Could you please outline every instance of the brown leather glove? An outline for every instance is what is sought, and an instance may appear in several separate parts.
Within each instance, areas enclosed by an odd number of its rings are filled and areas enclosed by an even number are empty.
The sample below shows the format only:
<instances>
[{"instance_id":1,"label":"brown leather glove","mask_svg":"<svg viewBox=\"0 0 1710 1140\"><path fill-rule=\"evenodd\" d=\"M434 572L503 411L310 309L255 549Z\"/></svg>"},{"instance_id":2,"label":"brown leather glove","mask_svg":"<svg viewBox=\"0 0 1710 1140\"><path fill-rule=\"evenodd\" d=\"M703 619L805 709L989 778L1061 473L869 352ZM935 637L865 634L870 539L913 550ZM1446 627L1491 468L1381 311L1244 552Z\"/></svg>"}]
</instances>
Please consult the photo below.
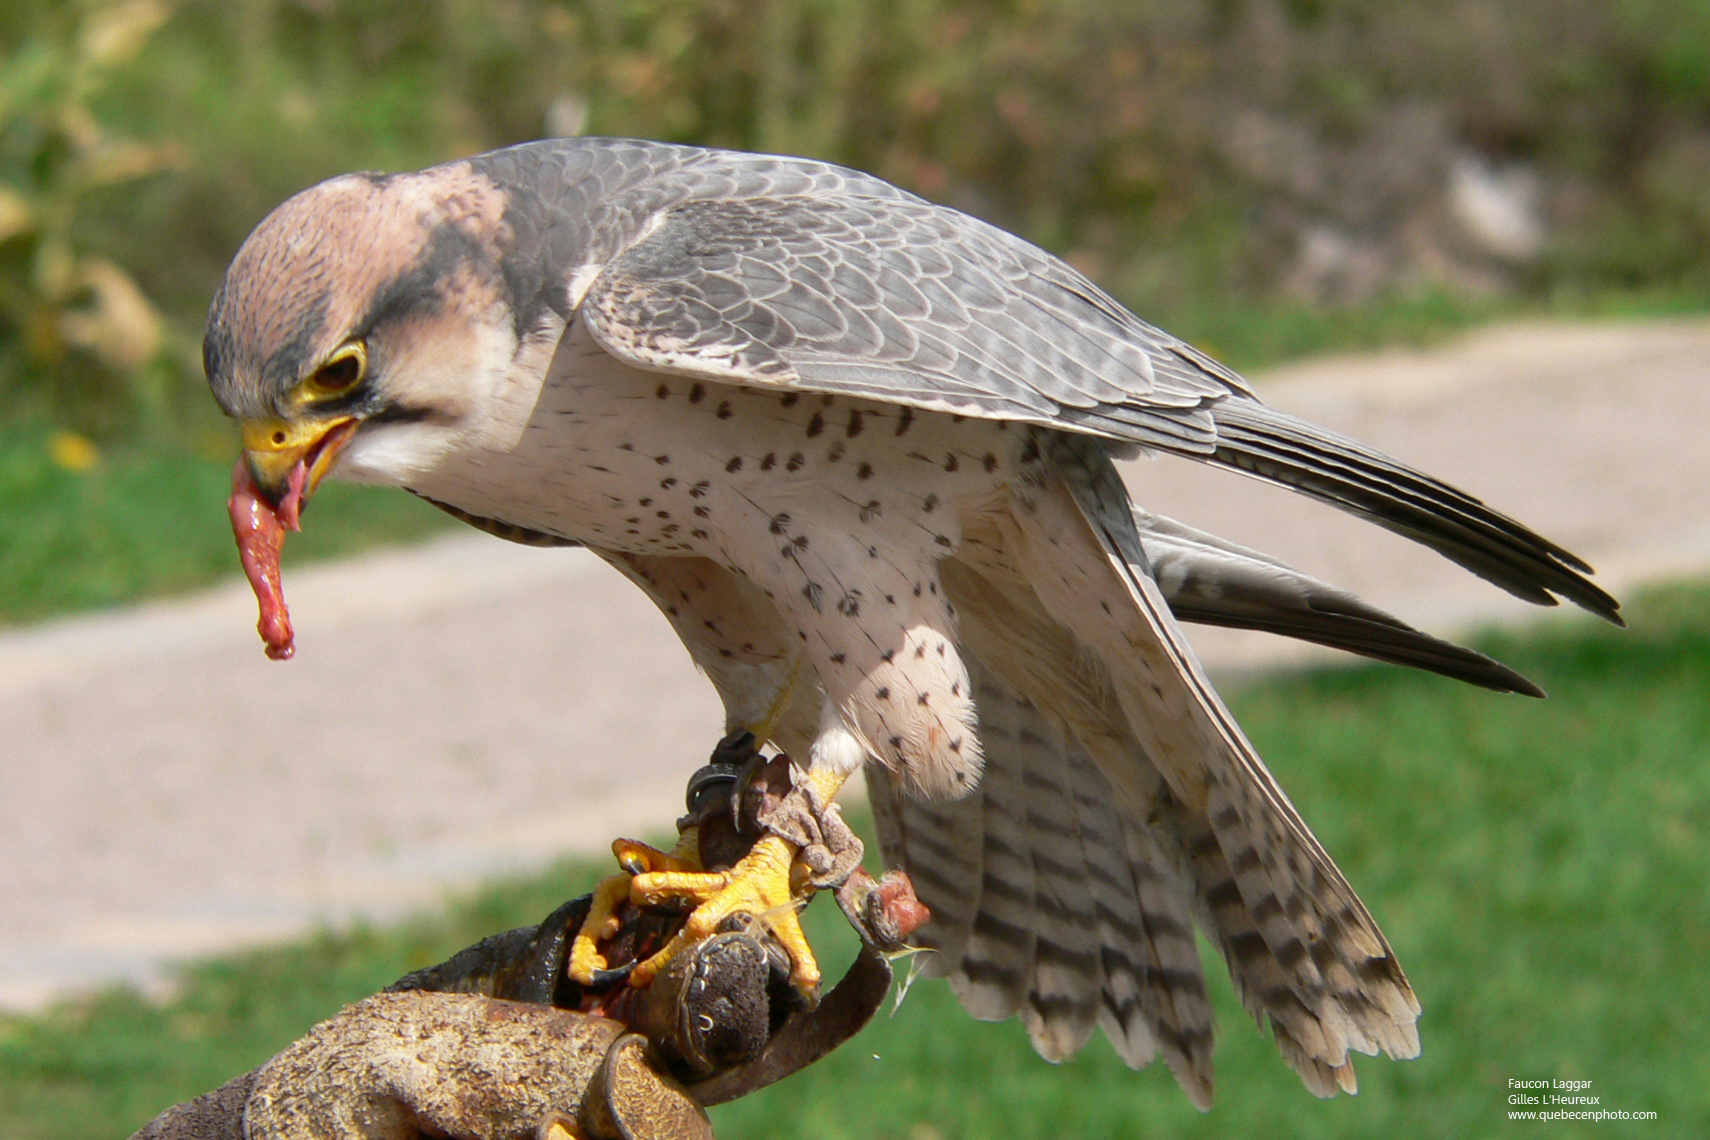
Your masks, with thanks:
<instances>
[{"instance_id":1,"label":"brown leather glove","mask_svg":"<svg viewBox=\"0 0 1710 1140\"><path fill-rule=\"evenodd\" d=\"M866 947L842 982L811 1013L779 1006L778 994L789 994L760 925L718 935L700 944L613 1011L623 1018L507 998L554 971L540 969L539 950L565 942L544 930L575 931L580 918L572 903L542 926L487 940L437 967L411 975L393 989L350 1005L259 1068L196 1100L168 1109L132 1140L407 1140L429 1134L483 1140L587 1137L591 1140L703 1140L713 1135L703 1107L737 1098L812 1064L863 1027L888 992L892 972L883 954Z\"/></svg>"},{"instance_id":2,"label":"brown leather glove","mask_svg":"<svg viewBox=\"0 0 1710 1140\"><path fill-rule=\"evenodd\" d=\"M487 938L439 965L420 970L323 1022L266 1064L195 1100L168 1109L132 1140L409 1140L426 1135L482 1140L710 1140L713 1132L703 1107L735 1099L814 1063L862 1028L880 1005L893 977L886 956L925 917L905 876L893 874L878 883L858 869L838 894L866 945L844 980L811 1011L802 1009L788 981L788 961L758 921L745 922L698 944L643 989L631 989L620 977L598 991L571 983L564 969L571 939L588 912L589 896L567 903L540 925ZM616 958L638 959L669 937L681 914L630 909L611 948ZM715 801L696 814L702 826L730 811Z\"/></svg>"}]
</instances>

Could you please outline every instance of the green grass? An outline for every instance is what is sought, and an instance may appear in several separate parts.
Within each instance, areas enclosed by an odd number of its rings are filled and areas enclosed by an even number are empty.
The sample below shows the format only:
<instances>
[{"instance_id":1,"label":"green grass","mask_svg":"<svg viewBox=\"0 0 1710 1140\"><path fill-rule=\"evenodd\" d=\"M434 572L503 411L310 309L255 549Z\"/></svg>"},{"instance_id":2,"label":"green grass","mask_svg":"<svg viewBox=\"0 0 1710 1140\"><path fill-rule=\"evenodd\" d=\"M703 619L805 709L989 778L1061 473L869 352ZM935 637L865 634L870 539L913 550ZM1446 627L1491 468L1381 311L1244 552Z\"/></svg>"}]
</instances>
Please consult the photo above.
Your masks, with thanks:
<instances>
[{"instance_id":1,"label":"green grass","mask_svg":"<svg viewBox=\"0 0 1710 1140\"><path fill-rule=\"evenodd\" d=\"M1700 1136L1710 1132L1710 937L1704 869L1710 865L1710 586L1656 592L1632 607L1634 627L1624 633L1569 621L1483 643L1552 691L1547 703L1507 698L1389 669L1330 671L1260 683L1236 695L1235 708L1292 795L1385 927L1423 1002L1423 1058L1408 1063L1360 1059L1361 1095L1322 1103L1307 1095L1235 1004L1216 968L1220 1029L1217 1108L1198 1115L1160 1068L1130 1075L1101 1041L1060 1068L1036 1059L1017 1024L979 1025L964 1019L941 983L919 983L901 1008L813 1071L714 1114L722 1137L943 1140L959 1137L1467 1137L1516 1135L1505 1105L1508 1078L1590 1078L1604 1108L1657 1111L1656 1123L1549 1123L1549 1136ZM123 1136L159 1109L253 1065L335 1008L492 930L534 920L593 880L591 867L498 888L406 928L364 931L202 966L188 973L180 995L161 1005L118 991L35 1018L0 1021L0 1136ZM810 911L822 943L839 923L824 903Z\"/></svg>"},{"instance_id":2,"label":"green grass","mask_svg":"<svg viewBox=\"0 0 1710 1140\"><path fill-rule=\"evenodd\" d=\"M224 506L238 449L236 438L209 441L204 455L171 445L135 445L104 454L87 470L70 470L53 459L54 432L37 424L0 428L0 625L181 592L239 573L239 563ZM317 495L303 532L287 540L286 564L432 533L451 523L439 511L403 493L329 483Z\"/></svg>"}]
</instances>

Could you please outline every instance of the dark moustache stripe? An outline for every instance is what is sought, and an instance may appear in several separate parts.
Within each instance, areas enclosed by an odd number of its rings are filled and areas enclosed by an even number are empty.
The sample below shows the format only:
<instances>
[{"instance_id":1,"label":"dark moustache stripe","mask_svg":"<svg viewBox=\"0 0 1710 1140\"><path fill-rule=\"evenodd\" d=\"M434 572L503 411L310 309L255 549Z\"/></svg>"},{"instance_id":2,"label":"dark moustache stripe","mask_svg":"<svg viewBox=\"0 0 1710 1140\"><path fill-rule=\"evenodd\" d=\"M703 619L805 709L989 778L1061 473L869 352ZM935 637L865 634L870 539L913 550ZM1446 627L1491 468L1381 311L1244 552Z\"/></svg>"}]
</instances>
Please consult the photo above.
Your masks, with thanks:
<instances>
[{"instance_id":1,"label":"dark moustache stripe","mask_svg":"<svg viewBox=\"0 0 1710 1140\"><path fill-rule=\"evenodd\" d=\"M365 424L404 424L434 421L446 421L449 417L443 416L433 408L393 403L379 408L364 418Z\"/></svg>"}]
</instances>

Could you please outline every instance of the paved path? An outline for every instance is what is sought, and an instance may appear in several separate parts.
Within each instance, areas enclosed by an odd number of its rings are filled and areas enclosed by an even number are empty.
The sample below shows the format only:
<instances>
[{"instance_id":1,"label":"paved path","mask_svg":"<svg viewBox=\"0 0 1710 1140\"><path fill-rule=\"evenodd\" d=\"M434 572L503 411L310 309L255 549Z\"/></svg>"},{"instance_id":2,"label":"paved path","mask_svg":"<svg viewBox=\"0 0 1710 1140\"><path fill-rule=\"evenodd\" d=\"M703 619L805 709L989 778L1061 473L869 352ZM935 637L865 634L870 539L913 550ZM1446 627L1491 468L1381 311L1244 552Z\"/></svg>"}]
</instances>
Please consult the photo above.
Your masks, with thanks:
<instances>
[{"instance_id":1,"label":"paved path","mask_svg":"<svg viewBox=\"0 0 1710 1140\"><path fill-rule=\"evenodd\" d=\"M448 887L537 866L558 854L600 851L614 834L659 831L679 812L682 782L717 733L718 704L642 596L582 551L537 551L470 534L416 548L287 574L300 651L289 665L266 662L254 633L254 603L240 582L199 597L0 634L0 1005L23 1009L107 978L158 984L163 963L301 933L312 925L429 906ZM1710 323L1516 327L1487 331L1443 349L1312 362L1261 378L1266 399L1385 448L1508 510L1592 561L1617 593L1639 582L1706 571L1710 558ZM1539 614L1417 547L1295 496L1180 460L1134 464L1129 479L1146 506L1279 555L1441 633ZM1213 668L1228 672L1300 659L1278 640L1210 631L1197 639Z\"/></svg>"}]
</instances>

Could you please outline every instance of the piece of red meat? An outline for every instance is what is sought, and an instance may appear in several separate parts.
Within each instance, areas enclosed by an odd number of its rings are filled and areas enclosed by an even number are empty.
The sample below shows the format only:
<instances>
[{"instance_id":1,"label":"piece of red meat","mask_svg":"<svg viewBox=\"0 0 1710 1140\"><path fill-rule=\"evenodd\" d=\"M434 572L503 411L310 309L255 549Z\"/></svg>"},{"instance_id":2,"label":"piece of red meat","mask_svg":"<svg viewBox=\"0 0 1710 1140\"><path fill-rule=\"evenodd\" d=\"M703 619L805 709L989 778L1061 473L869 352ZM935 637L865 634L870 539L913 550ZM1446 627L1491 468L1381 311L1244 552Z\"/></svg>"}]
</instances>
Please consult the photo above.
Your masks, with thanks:
<instances>
[{"instance_id":1,"label":"piece of red meat","mask_svg":"<svg viewBox=\"0 0 1710 1140\"><path fill-rule=\"evenodd\" d=\"M258 631L266 646L266 655L273 660L287 660L294 654L294 637L288 610L283 594L280 558L286 530L298 530L304 465L293 470L290 489L277 509L258 488L246 458L240 455L234 470L232 492L227 506L244 571L257 598L259 609Z\"/></svg>"}]
</instances>

